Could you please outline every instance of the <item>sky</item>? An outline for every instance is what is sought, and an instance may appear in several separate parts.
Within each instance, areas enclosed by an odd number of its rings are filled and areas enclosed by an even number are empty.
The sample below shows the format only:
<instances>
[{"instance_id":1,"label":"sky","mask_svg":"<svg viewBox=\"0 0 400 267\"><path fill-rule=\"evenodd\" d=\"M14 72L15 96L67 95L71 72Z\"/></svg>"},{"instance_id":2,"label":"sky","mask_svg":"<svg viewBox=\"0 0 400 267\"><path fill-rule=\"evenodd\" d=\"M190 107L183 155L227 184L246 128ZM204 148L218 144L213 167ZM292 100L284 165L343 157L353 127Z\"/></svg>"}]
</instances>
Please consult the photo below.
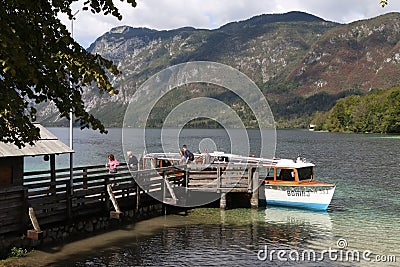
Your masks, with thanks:
<instances>
[{"instance_id":1,"label":"sky","mask_svg":"<svg viewBox=\"0 0 400 267\"><path fill-rule=\"evenodd\" d=\"M387 13L400 11L400 0L389 0L389 4L384 8L380 7L379 0L136 0L138 6L134 8L128 4L119 0L113 0L123 16L121 21L111 15L93 14L89 11L82 11L83 1L72 4L73 12L79 10L73 24L73 36L85 49L99 37L114 27L125 25L136 27L144 27L159 30L167 30L190 26L196 28L215 29L229 22L244 20L257 15L284 13L292 11L303 11L317 16L325 20L343 23L347 23L370 18ZM60 15L61 21L70 29L71 23L66 16Z\"/></svg>"}]
</instances>

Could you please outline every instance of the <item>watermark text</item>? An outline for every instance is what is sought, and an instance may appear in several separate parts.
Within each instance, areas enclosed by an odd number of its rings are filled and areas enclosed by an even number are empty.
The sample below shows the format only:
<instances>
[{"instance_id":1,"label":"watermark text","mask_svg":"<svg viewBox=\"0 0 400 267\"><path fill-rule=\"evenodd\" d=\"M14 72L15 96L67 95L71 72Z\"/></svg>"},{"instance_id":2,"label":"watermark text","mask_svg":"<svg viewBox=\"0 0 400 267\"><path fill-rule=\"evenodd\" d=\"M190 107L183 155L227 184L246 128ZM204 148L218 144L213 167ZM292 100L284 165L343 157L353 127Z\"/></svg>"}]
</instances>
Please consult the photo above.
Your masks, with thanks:
<instances>
[{"instance_id":1,"label":"watermark text","mask_svg":"<svg viewBox=\"0 0 400 267\"><path fill-rule=\"evenodd\" d=\"M369 262L392 263L397 262L397 255L379 255L373 254L373 252L369 250L363 250L347 249L347 240L340 238L336 244L336 248L329 247L328 249L318 251L313 249L305 249L301 250L289 249L271 249L266 245L258 251L257 256L259 261L279 261L284 262L288 261L297 262L317 262L324 261L347 262L356 262L365 261Z\"/></svg>"}]
</instances>

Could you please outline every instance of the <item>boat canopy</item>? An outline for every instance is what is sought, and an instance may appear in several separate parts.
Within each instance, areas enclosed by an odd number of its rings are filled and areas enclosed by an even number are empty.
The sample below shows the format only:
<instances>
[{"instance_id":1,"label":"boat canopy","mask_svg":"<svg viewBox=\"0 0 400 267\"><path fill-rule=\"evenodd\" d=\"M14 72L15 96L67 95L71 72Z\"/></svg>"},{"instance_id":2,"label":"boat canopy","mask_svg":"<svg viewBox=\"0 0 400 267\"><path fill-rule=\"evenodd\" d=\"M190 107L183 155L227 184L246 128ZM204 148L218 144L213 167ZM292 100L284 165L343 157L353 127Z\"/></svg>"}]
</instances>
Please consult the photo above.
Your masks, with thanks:
<instances>
[{"instance_id":1,"label":"boat canopy","mask_svg":"<svg viewBox=\"0 0 400 267\"><path fill-rule=\"evenodd\" d=\"M281 159L277 162L276 167L289 168L296 168L296 169L308 167L312 167L316 166L312 163L297 159L296 161L289 159Z\"/></svg>"},{"instance_id":2,"label":"boat canopy","mask_svg":"<svg viewBox=\"0 0 400 267\"><path fill-rule=\"evenodd\" d=\"M296 160L288 159L270 159L257 157L245 156L238 155L226 153L219 151L215 151L208 154L214 159L214 163L224 163L222 162L233 164L250 164L265 167L290 168L296 168L296 169L308 167L314 167L315 165L302 159L298 158ZM167 152L165 153L149 153L144 156L144 159L155 159L171 161L180 161L182 156L178 153L173 153ZM204 154L194 153L195 158L200 158L204 156Z\"/></svg>"}]
</instances>

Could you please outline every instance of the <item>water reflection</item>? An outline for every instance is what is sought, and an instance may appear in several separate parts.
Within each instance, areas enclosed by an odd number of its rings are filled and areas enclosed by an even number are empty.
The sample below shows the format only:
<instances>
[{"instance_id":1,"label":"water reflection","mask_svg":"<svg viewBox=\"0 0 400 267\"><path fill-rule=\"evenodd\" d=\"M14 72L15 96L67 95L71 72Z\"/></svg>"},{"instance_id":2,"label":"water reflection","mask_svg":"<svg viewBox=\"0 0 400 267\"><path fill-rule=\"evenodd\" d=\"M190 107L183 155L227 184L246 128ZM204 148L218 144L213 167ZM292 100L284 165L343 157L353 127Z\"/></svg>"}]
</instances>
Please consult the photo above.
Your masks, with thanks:
<instances>
[{"instance_id":1,"label":"water reflection","mask_svg":"<svg viewBox=\"0 0 400 267\"><path fill-rule=\"evenodd\" d=\"M248 266L265 266L265 262L260 261L257 257L257 252L266 245L273 249L301 249L308 248L314 244L319 247L327 237L331 235L332 224L328 214L303 211L270 208L266 210L237 209L224 211L217 209L198 209L190 211L188 216L176 215L166 216L166 225L158 229L155 234L126 243L122 248L90 258L88 260L76 263L76 266L130 266L134 265L169 266L219 266L223 265ZM268 265L277 265L277 262L269 262Z\"/></svg>"},{"instance_id":2,"label":"water reflection","mask_svg":"<svg viewBox=\"0 0 400 267\"><path fill-rule=\"evenodd\" d=\"M303 250L312 248L320 251L334 245L335 241L332 237L332 229L331 214L281 208L220 210L219 208L203 208L191 210L186 214L169 215L135 223L127 226L123 229L98 235L69 244L61 245L62 249L51 249L39 251L19 260L20 266L31 266L33 261L38 266L185 266L279 266L282 262L259 261L256 253L267 245L269 249ZM284 266L294 266L297 262L286 262ZM319 261L318 264L310 263L305 264L316 266L323 264ZM329 265L336 265L331 262L323 262Z\"/></svg>"},{"instance_id":3,"label":"water reflection","mask_svg":"<svg viewBox=\"0 0 400 267\"><path fill-rule=\"evenodd\" d=\"M265 211L265 221L269 223L278 224L286 224L292 226L304 227L313 228L319 231L330 232L332 231L332 222L330 217L327 212L317 212L305 210L298 209L280 208L272 208L268 207Z\"/></svg>"},{"instance_id":4,"label":"water reflection","mask_svg":"<svg viewBox=\"0 0 400 267\"><path fill-rule=\"evenodd\" d=\"M300 247L313 246L321 247L321 242L316 242L316 239L325 239L330 240L332 237L332 222L328 212L316 212L304 210L277 208L274 207L265 209L265 220L272 228L271 238L270 242L275 243L286 244L291 246Z\"/></svg>"}]
</instances>

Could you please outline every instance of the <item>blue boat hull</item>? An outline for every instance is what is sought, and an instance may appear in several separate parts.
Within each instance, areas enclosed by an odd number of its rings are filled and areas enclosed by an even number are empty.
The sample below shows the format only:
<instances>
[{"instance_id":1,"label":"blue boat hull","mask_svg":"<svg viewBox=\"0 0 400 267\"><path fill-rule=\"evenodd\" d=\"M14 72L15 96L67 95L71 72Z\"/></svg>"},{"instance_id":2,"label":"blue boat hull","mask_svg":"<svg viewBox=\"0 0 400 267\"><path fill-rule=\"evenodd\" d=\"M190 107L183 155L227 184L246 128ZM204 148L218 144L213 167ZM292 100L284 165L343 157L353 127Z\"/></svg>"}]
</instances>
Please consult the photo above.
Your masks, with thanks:
<instances>
[{"instance_id":1,"label":"blue boat hull","mask_svg":"<svg viewBox=\"0 0 400 267\"><path fill-rule=\"evenodd\" d=\"M312 203L296 202L282 201L274 200L270 200L268 201L267 202L267 206L278 206L291 207L295 208L312 210L319 211L326 211L329 205L330 204Z\"/></svg>"}]
</instances>

